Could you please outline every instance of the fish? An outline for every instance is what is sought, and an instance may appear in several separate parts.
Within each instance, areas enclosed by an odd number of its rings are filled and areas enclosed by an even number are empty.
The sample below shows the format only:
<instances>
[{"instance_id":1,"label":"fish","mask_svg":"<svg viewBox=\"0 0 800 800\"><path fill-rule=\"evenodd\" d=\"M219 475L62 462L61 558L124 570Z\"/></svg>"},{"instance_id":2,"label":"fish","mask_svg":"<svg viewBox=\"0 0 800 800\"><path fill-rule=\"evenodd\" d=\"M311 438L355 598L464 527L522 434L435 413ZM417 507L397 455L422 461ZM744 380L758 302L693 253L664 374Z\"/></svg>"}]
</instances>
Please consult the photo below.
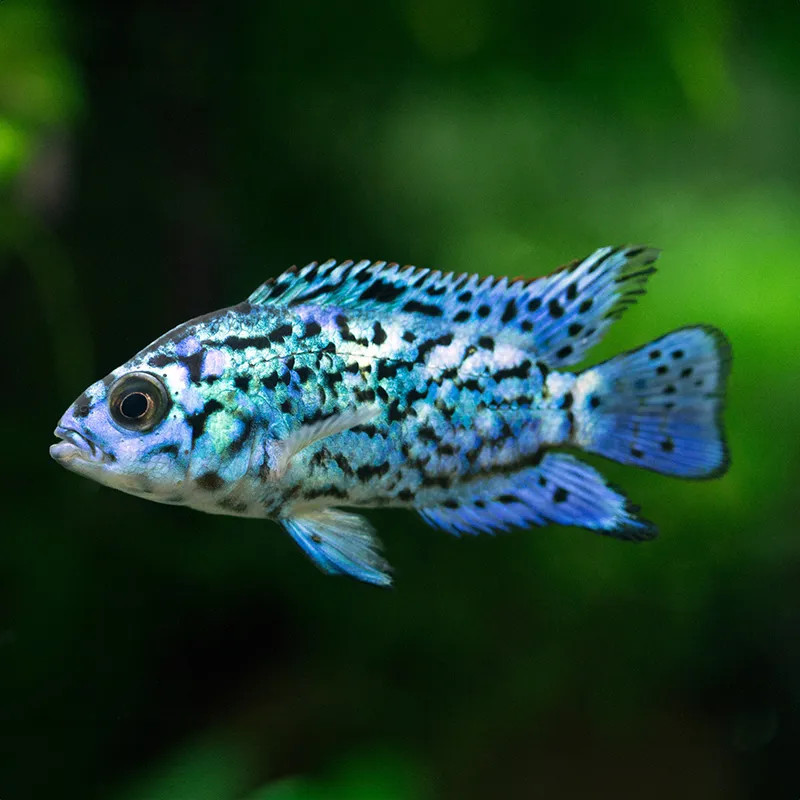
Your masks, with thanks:
<instances>
[{"instance_id":1,"label":"fish","mask_svg":"<svg viewBox=\"0 0 800 800\"><path fill-rule=\"evenodd\" d=\"M184 505L207 513L276 520L320 569L384 587L392 584L391 569L367 517L343 508L404 508L414 510L431 526L457 536L549 525L576 526L630 542L652 539L658 531L620 491L579 456L585 452L671 476L696 479L722 476L731 462L721 421L732 350L722 331L705 324L684 327L587 369L572 369L642 294L660 252L650 246L603 247L540 278L482 277L375 261L313 262L266 281L242 303L192 319L166 333L82 393L59 420L50 454L61 465L106 486L160 503Z\"/></svg>"}]
</instances>

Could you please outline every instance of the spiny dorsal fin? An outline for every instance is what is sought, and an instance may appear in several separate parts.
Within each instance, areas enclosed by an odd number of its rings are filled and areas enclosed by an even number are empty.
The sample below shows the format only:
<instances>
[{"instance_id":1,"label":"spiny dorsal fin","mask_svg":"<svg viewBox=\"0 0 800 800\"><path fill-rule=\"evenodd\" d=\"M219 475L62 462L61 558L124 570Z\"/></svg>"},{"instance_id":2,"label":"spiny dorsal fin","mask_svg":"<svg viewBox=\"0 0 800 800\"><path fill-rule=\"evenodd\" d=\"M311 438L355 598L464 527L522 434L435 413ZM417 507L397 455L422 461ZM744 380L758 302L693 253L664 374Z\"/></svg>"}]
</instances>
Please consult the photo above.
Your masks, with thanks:
<instances>
[{"instance_id":1,"label":"spiny dorsal fin","mask_svg":"<svg viewBox=\"0 0 800 800\"><path fill-rule=\"evenodd\" d=\"M371 315L390 312L408 313L454 325L471 325L497 338L510 338L535 352L538 358L553 366L565 366L578 362L589 348L598 342L611 323L639 296L659 252L649 247L603 247L586 258L565 266L546 276L530 280L448 273L384 262L358 261L312 263L299 269L294 268L260 286L248 299L251 304L336 306L360 311Z\"/></svg>"}]
</instances>

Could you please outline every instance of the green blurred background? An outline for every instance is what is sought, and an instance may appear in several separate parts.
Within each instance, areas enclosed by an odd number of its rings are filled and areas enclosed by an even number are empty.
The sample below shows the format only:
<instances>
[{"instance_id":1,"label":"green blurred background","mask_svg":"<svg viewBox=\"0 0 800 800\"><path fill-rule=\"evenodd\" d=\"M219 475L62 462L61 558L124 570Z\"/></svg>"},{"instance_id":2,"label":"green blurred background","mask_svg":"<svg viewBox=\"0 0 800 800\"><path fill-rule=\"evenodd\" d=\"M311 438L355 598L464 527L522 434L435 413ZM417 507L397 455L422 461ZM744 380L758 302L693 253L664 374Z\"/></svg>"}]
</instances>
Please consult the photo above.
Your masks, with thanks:
<instances>
[{"instance_id":1,"label":"green blurred background","mask_svg":"<svg viewBox=\"0 0 800 800\"><path fill-rule=\"evenodd\" d=\"M0 795L5 800L60 797L123 800L432 800L436 798L798 798L800 737L800 443L798 341L800 330L800 5L749 0L681 0L662 4L482 0L406 0L317 4L0 0L0 256L4 295L3 514L0 554ZM593 362L689 322L708 321L728 332L735 354L726 415L734 466L722 481L688 483L603 463L603 467L661 527L661 538L640 547L559 527L458 541L428 529L406 512L372 514L397 573L391 592L321 575L277 526L159 506L102 488L61 469L46 454L57 418L79 392L168 328L192 316L242 300L260 281L291 264L329 257L381 258L448 269L535 276L605 244L643 241L665 249L649 293L592 354Z\"/></svg>"}]
</instances>

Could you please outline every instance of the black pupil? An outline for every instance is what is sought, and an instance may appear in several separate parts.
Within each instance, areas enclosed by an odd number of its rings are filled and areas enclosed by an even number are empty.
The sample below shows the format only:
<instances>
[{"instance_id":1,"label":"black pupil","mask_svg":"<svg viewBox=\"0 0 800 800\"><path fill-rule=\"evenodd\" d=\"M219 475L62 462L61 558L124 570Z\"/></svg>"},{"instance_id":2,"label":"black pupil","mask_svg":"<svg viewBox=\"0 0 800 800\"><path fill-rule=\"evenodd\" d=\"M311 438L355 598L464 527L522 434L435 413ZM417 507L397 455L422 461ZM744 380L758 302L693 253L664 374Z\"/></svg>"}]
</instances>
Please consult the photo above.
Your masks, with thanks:
<instances>
[{"instance_id":1,"label":"black pupil","mask_svg":"<svg viewBox=\"0 0 800 800\"><path fill-rule=\"evenodd\" d=\"M123 416L129 419L139 419L147 412L149 403L146 395L142 392L132 392L123 398L119 407Z\"/></svg>"}]
</instances>

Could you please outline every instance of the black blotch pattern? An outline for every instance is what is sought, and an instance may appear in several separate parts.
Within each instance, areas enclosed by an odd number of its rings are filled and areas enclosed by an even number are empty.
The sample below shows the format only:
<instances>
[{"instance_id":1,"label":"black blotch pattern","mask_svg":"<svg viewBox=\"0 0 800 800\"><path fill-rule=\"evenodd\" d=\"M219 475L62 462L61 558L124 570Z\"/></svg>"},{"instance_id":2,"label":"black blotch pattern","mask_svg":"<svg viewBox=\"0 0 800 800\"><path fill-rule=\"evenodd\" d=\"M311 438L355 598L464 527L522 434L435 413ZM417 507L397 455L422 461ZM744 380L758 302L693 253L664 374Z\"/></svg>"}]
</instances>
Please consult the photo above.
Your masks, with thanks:
<instances>
[{"instance_id":1,"label":"black blotch pattern","mask_svg":"<svg viewBox=\"0 0 800 800\"><path fill-rule=\"evenodd\" d=\"M210 471L201 475L197 478L195 480L196 485L205 490L212 491L221 488L224 484L224 480L215 471Z\"/></svg>"},{"instance_id":2,"label":"black blotch pattern","mask_svg":"<svg viewBox=\"0 0 800 800\"><path fill-rule=\"evenodd\" d=\"M479 338L478 343L479 347L492 351L494 350L495 344L494 339L488 336L484 336Z\"/></svg>"},{"instance_id":3,"label":"black blotch pattern","mask_svg":"<svg viewBox=\"0 0 800 800\"><path fill-rule=\"evenodd\" d=\"M197 384L201 383L202 367L205 354L201 349L199 351L188 356L182 357L179 361L187 370L190 379L193 383Z\"/></svg>"},{"instance_id":4,"label":"black blotch pattern","mask_svg":"<svg viewBox=\"0 0 800 800\"><path fill-rule=\"evenodd\" d=\"M198 413L187 416L187 421L192 431L192 436L191 443L193 447L197 440L203 433L208 418L211 414L223 409L223 405L215 399L213 399L206 402L202 410Z\"/></svg>"},{"instance_id":5,"label":"black blotch pattern","mask_svg":"<svg viewBox=\"0 0 800 800\"><path fill-rule=\"evenodd\" d=\"M402 308L403 312L416 313L420 313L427 316L434 317L442 316L443 312L441 307L434 305L421 303L415 300L409 300Z\"/></svg>"},{"instance_id":6,"label":"black blotch pattern","mask_svg":"<svg viewBox=\"0 0 800 800\"><path fill-rule=\"evenodd\" d=\"M477 312L480 317L484 318L488 317L491 309L487 304L483 304L478 307Z\"/></svg>"},{"instance_id":7,"label":"black blotch pattern","mask_svg":"<svg viewBox=\"0 0 800 800\"><path fill-rule=\"evenodd\" d=\"M361 294L359 299L362 301L373 300L380 302L388 303L392 302L401 296L407 289L403 286L399 286L385 282L381 279L377 279Z\"/></svg>"},{"instance_id":8,"label":"black blotch pattern","mask_svg":"<svg viewBox=\"0 0 800 800\"><path fill-rule=\"evenodd\" d=\"M684 351L680 349L678 349L672 352L672 358L676 360L677 360L681 359L684 355Z\"/></svg>"},{"instance_id":9,"label":"black blotch pattern","mask_svg":"<svg viewBox=\"0 0 800 800\"><path fill-rule=\"evenodd\" d=\"M498 384L501 381L508 378L526 378L531 365L530 361L526 359L516 367L513 367L499 370L491 375Z\"/></svg>"},{"instance_id":10,"label":"black blotch pattern","mask_svg":"<svg viewBox=\"0 0 800 800\"><path fill-rule=\"evenodd\" d=\"M275 389L279 380L278 372L273 372L261 379L261 383L266 389L271 390Z\"/></svg>"},{"instance_id":11,"label":"black blotch pattern","mask_svg":"<svg viewBox=\"0 0 800 800\"><path fill-rule=\"evenodd\" d=\"M591 395L589 398L589 405L593 410L600 406L601 400L599 396L595 395Z\"/></svg>"},{"instance_id":12,"label":"black blotch pattern","mask_svg":"<svg viewBox=\"0 0 800 800\"><path fill-rule=\"evenodd\" d=\"M690 377L693 371L692 367L686 367L681 371L680 376L681 378L685 378Z\"/></svg>"},{"instance_id":13,"label":"black blotch pattern","mask_svg":"<svg viewBox=\"0 0 800 800\"><path fill-rule=\"evenodd\" d=\"M583 328L583 325L579 323L571 323L568 328L568 334L571 336L575 336L579 334Z\"/></svg>"},{"instance_id":14,"label":"black blotch pattern","mask_svg":"<svg viewBox=\"0 0 800 800\"><path fill-rule=\"evenodd\" d=\"M556 298L554 298L549 301L548 306L548 310L550 314L553 318L559 318L564 314L564 310L561 306Z\"/></svg>"},{"instance_id":15,"label":"black blotch pattern","mask_svg":"<svg viewBox=\"0 0 800 800\"><path fill-rule=\"evenodd\" d=\"M462 323L467 321L471 316L469 311L465 310L461 310L453 318L454 322L458 323Z\"/></svg>"},{"instance_id":16,"label":"black blotch pattern","mask_svg":"<svg viewBox=\"0 0 800 800\"><path fill-rule=\"evenodd\" d=\"M246 375L239 375L234 378L234 386L239 389L245 392L249 391L250 377Z\"/></svg>"},{"instance_id":17,"label":"black blotch pattern","mask_svg":"<svg viewBox=\"0 0 800 800\"><path fill-rule=\"evenodd\" d=\"M662 364L657 367L656 372L659 375L663 375L667 373L668 372L668 368L667 366Z\"/></svg>"},{"instance_id":18,"label":"black blotch pattern","mask_svg":"<svg viewBox=\"0 0 800 800\"><path fill-rule=\"evenodd\" d=\"M409 331L405 331L402 336L403 340L407 342L412 343L416 340L416 336L413 332Z\"/></svg>"},{"instance_id":19,"label":"black blotch pattern","mask_svg":"<svg viewBox=\"0 0 800 800\"><path fill-rule=\"evenodd\" d=\"M585 313L590 310L593 304L593 298L587 298L579 305L578 310L579 313Z\"/></svg>"},{"instance_id":20,"label":"black blotch pattern","mask_svg":"<svg viewBox=\"0 0 800 800\"><path fill-rule=\"evenodd\" d=\"M516 303L513 298L508 301L501 318L501 322L505 324L511 321L515 318L517 314Z\"/></svg>"},{"instance_id":21,"label":"black blotch pattern","mask_svg":"<svg viewBox=\"0 0 800 800\"><path fill-rule=\"evenodd\" d=\"M292 325L284 324L275 329L268 334L270 341L277 343L284 341L292 332Z\"/></svg>"},{"instance_id":22,"label":"black blotch pattern","mask_svg":"<svg viewBox=\"0 0 800 800\"><path fill-rule=\"evenodd\" d=\"M293 408L292 403L290 399L285 399L281 404L280 409L282 413L291 414Z\"/></svg>"},{"instance_id":23,"label":"black blotch pattern","mask_svg":"<svg viewBox=\"0 0 800 800\"><path fill-rule=\"evenodd\" d=\"M234 350L242 350L251 347L262 349L270 347L272 342L268 336L247 337L233 336L226 337L221 344Z\"/></svg>"},{"instance_id":24,"label":"black blotch pattern","mask_svg":"<svg viewBox=\"0 0 800 800\"><path fill-rule=\"evenodd\" d=\"M578 291L577 286L575 282L568 284L566 292L566 296L569 301L574 300L577 296Z\"/></svg>"},{"instance_id":25,"label":"black blotch pattern","mask_svg":"<svg viewBox=\"0 0 800 800\"><path fill-rule=\"evenodd\" d=\"M296 369L296 373L300 382L303 383L307 382L311 377L313 373L309 367L305 366L301 366Z\"/></svg>"},{"instance_id":26,"label":"black blotch pattern","mask_svg":"<svg viewBox=\"0 0 800 800\"><path fill-rule=\"evenodd\" d=\"M373 343L376 345L381 345L386 341L387 335L385 331L379 322L375 322L373 328Z\"/></svg>"},{"instance_id":27,"label":"black blotch pattern","mask_svg":"<svg viewBox=\"0 0 800 800\"><path fill-rule=\"evenodd\" d=\"M561 409L568 409L572 407L573 401L573 396L571 392L566 392L562 399L561 404Z\"/></svg>"},{"instance_id":28,"label":"black blotch pattern","mask_svg":"<svg viewBox=\"0 0 800 800\"><path fill-rule=\"evenodd\" d=\"M634 446L630 448L631 455L636 458L641 458L644 456L644 452L640 449Z\"/></svg>"},{"instance_id":29,"label":"black blotch pattern","mask_svg":"<svg viewBox=\"0 0 800 800\"><path fill-rule=\"evenodd\" d=\"M471 301L473 297L472 291L465 291L458 296L458 300L463 303L467 303Z\"/></svg>"},{"instance_id":30,"label":"black blotch pattern","mask_svg":"<svg viewBox=\"0 0 800 800\"><path fill-rule=\"evenodd\" d=\"M557 487L553 494L553 502L558 503L565 502L568 498L569 494L567 490L562 487Z\"/></svg>"},{"instance_id":31,"label":"black blotch pattern","mask_svg":"<svg viewBox=\"0 0 800 800\"><path fill-rule=\"evenodd\" d=\"M315 321L310 321L305 324L305 330L304 335L307 337L311 337L317 335L321 332L321 326Z\"/></svg>"},{"instance_id":32,"label":"black blotch pattern","mask_svg":"<svg viewBox=\"0 0 800 800\"><path fill-rule=\"evenodd\" d=\"M573 347L570 345L565 345L556 352L557 358L562 359L566 358L573 353Z\"/></svg>"},{"instance_id":33,"label":"black blotch pattern","mask_svg":"<svg viewBox=\"0 0 800 800\"><path fill-rule=\"evenodd\" d=\"M532 299L528 302L527 307L528 311L532 313L536 311L541 307L542 303L541 298L537 297Z\"/></svg>"},{"instance_id":34,"label":"black blotch pattern","mask_svg":"<svg viewBox=\"0 0 800 800\"><path fill-rule=\"evenodd\" d=\"M663 440L660 444L661 449L665 452L672 452L674 449L674 441L670 438L666 438L668 439Z\"/></svg>"},{"instance_id":35,"label":"black blotch pattern","mask_svg":"<svg viewBox=\"0 0 800 800\"><path fill-rule=\"evenodd\" d=\"M519 502L519 498L513 494L508 493L500 495L496 498L500 503L505 504L511 504L517 502Z\"/></svg>"},{"instance_id":36,"label":"black blotch pattern","mask_svg":"<svg viewBox=\"0 0 800 800\"><path fill-rule=\"evenodd\" d=\"M650 359L655 360L661 357L661 353L660 350L656 349L652 350L649 354Z\"/></svg>"}]
</instances>

